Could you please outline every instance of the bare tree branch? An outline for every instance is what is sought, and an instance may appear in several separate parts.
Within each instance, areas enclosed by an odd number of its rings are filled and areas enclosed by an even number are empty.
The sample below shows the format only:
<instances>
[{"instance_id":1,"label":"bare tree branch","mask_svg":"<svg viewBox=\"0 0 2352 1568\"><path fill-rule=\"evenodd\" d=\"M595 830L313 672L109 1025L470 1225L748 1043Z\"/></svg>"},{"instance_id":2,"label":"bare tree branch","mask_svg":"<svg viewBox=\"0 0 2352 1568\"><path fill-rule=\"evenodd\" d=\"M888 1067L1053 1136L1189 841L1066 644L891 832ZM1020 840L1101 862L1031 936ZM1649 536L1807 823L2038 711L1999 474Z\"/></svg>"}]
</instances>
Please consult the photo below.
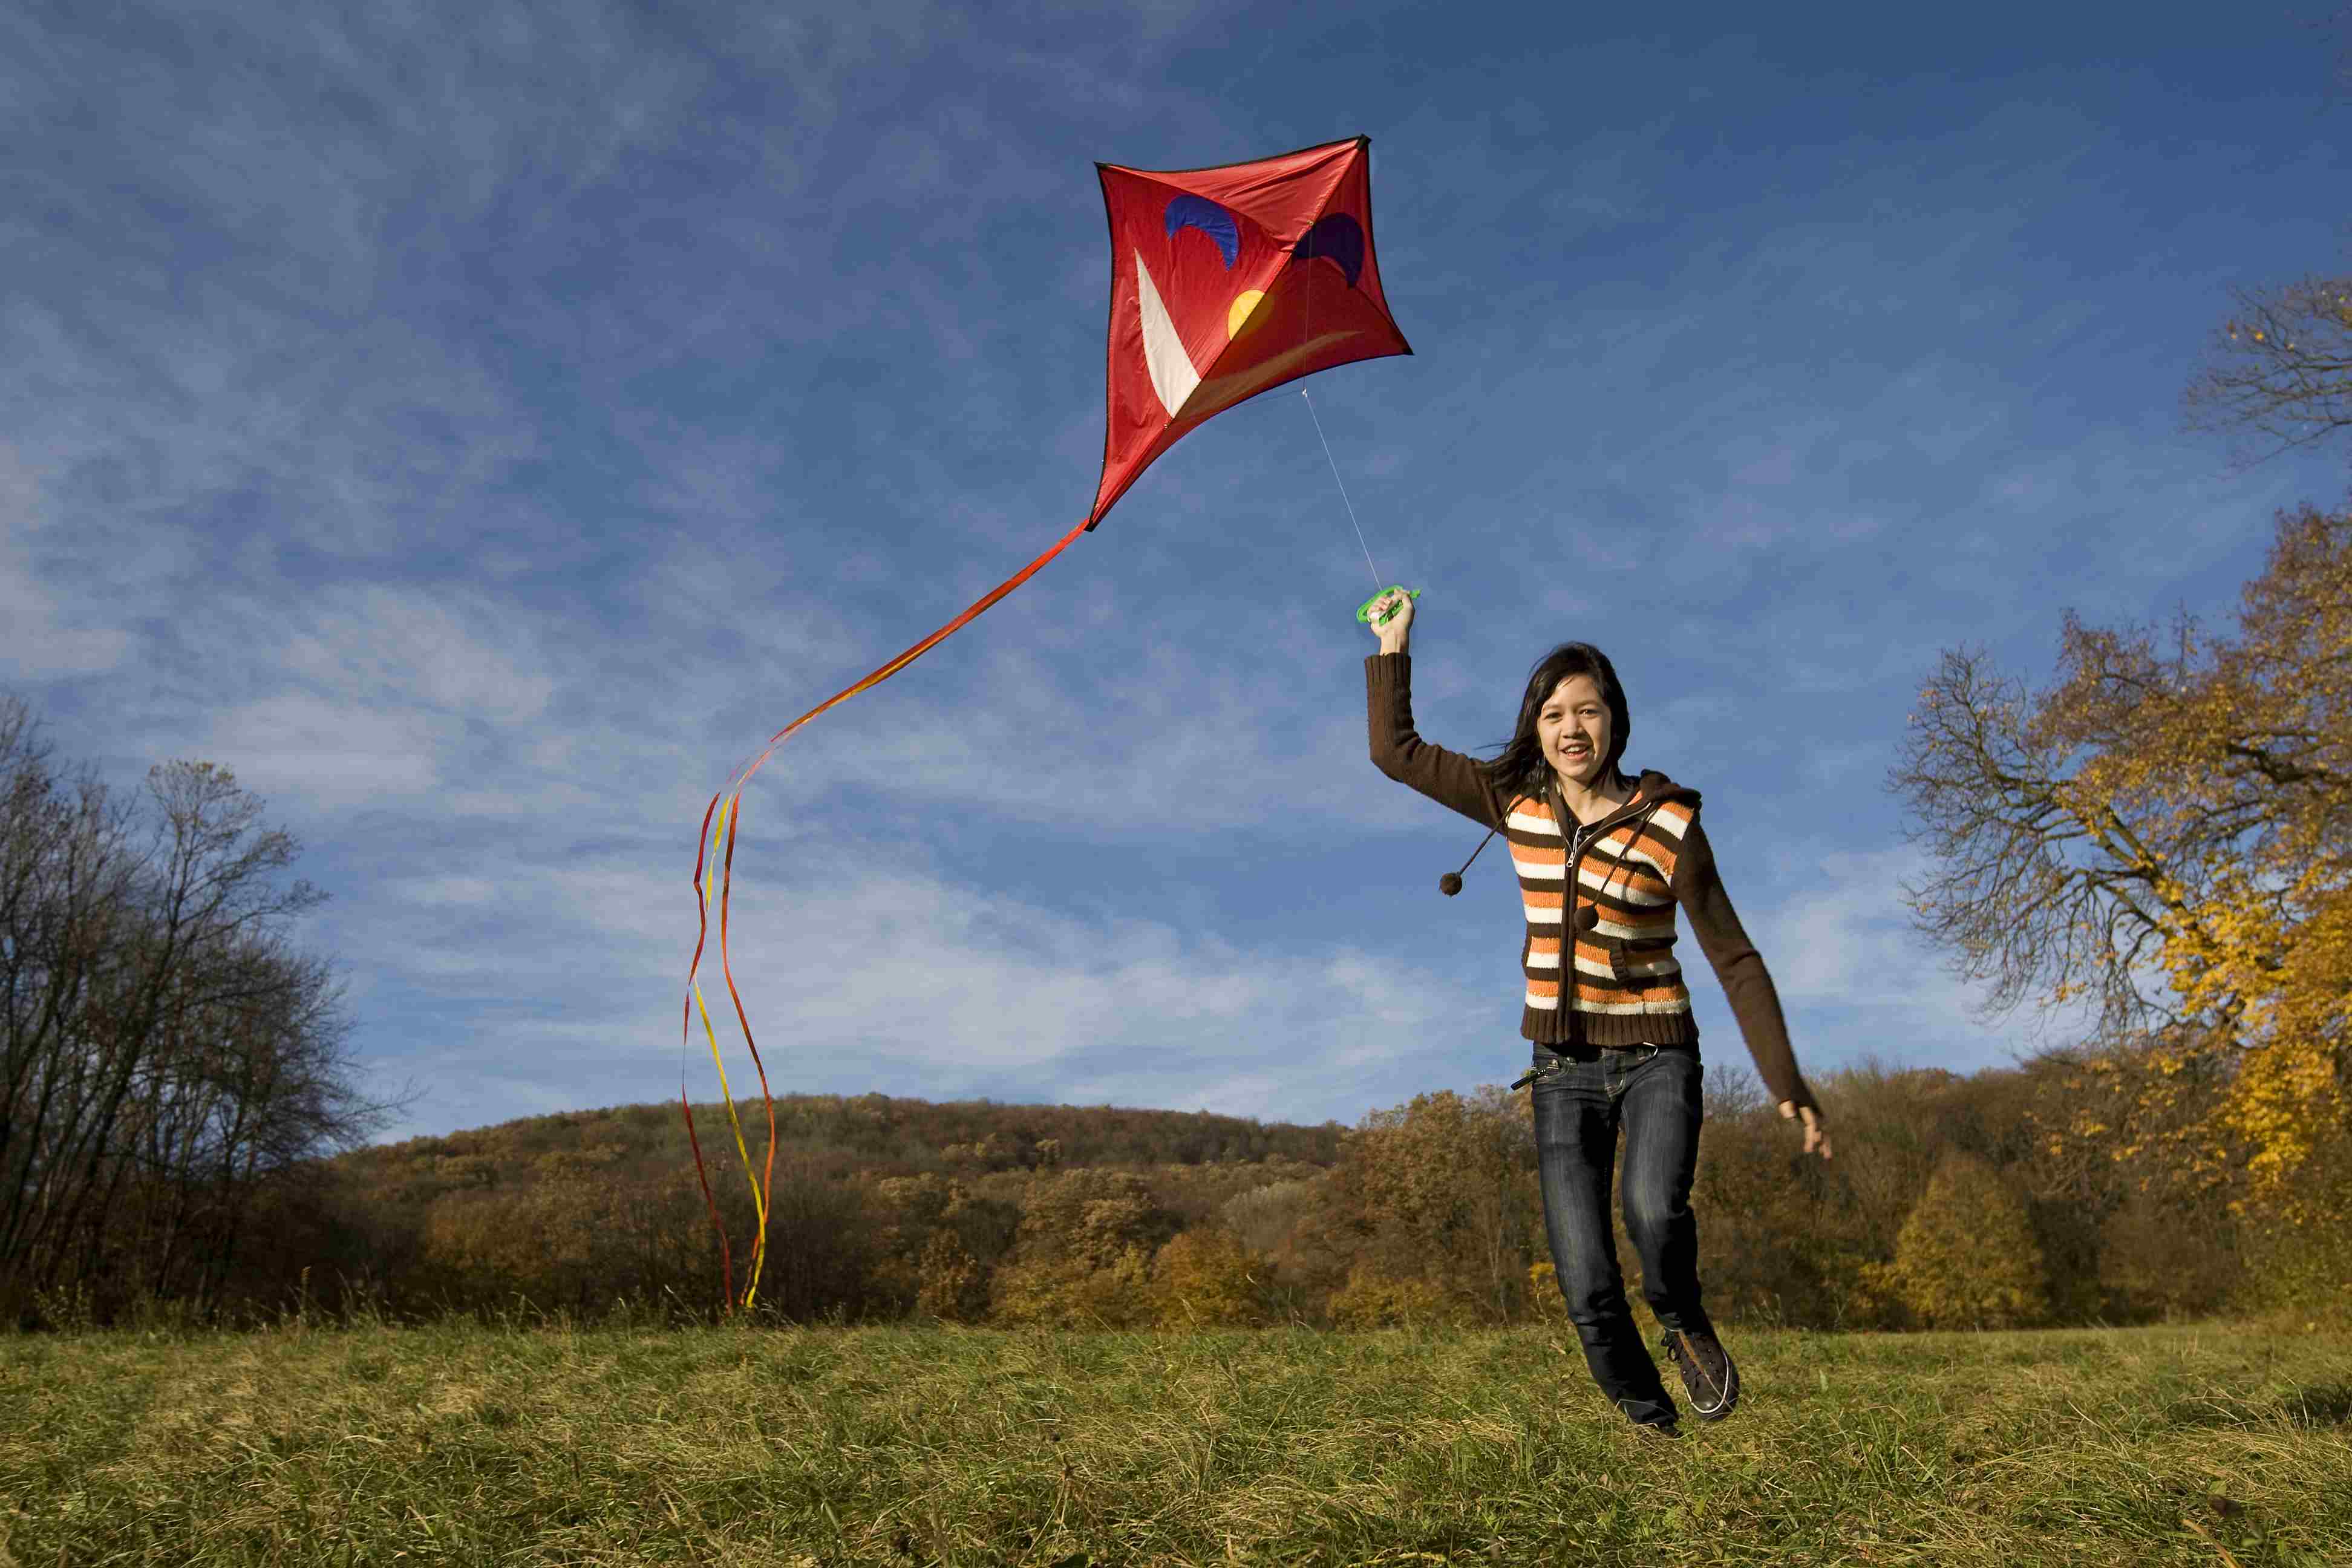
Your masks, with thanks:
<instances>
[{"instance_id":1,"label":"bare tree branch","mask_svg":"<svg viewBox=\"0 0 2352 1568\"><path fill-rule=\"evenodd\" d=\"M2221 431L2241 438L2237 461L2246 466L2324 440L2352 424L2352 279L2312 277L2268 289L2233 289L2234 312L2213 335L2204 365L2192 378L2184 399L2189 427Z\"/></svg>"}]
</instances>

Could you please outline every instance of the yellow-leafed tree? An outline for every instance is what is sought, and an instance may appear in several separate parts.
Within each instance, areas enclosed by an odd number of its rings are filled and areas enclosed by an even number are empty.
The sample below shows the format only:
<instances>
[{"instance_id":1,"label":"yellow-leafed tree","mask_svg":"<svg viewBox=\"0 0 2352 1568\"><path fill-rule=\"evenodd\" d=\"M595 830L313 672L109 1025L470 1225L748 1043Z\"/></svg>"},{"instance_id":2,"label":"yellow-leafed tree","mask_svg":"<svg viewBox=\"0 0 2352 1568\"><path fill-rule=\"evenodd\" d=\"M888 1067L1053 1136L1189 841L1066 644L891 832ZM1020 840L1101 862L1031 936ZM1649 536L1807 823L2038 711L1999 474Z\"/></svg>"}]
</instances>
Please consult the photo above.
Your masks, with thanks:
<instances>
[{"instance_id":1,"label":"yellow-leafed tree","mask_svg":"<svg viewBox=\"0 0 2352 1568\"><path fill-rule=\"evenodd\" d=\"M1944 1158L1898 1234L1895 1261L1866 1269L1869 1284L1895 1297L1920 1323L1930 1328L2014 1329L2041 1321L2048 1311L2042 1257L2021 1202L1982 1159L1956 1152Z\"/></svg>"},{"instance_id":2,"label":"yellow-leafed tree","mask_svg":"<svg viewBox=\"0 0 2352 1568\"><path fill-rule=\"evenodd\" d=\"M1236 1237L1220 1229L1206 1227L1181 1232L1162 1247L1153 1261L1150 1288L1154 1321L1160 1327L1180 1328L1244 1325L1260 1321L1258 1283L1250 1254Z\"/></svg>"},{"instance_id":3,"label":"yellow-leafed tree","mask_svg":"<svg viewBox=\"0 0 2352 1568\"><path fill-rule=\"evenodd\" d=\"M2110 1048L2085 1053L2074 1137L2105 1141L2117 1160L2231 1188L2237 1207L2294 1224L2343 1223L2350 1216L2318 1212L2300 1173L2315 1151L2352 1127L2345 1088L2352 1028L2352 514L2305 510L2281 518L2266 570L2246 587L2235 629L2217 636L2184 617L2165 635L2064 623L2058 682L2037 694L1989 670L1980 654L1951 651L1924 690L1893 784L1906 796L1931 855L1931 875L1907 889L1923 929L1947 944L1962 973L1990 983L1990 1006L2094 1005Z\"/></svg>"},{"instance_id":4,"label":"yellow-leafed tree","mask_svg":"<svg viewBox=\"0 0 2352 1568\"><path fill-rule=\"evenodd\" d=\"M1024 1200L1012 1261L997 1270L991 1286L991 1316L1001 1322L1082 1329L1132 1327L1150 1321L1155 1307L1149 1291L1151 1258L1177 1230L1176 1217L1160 1205L1143 1178L1131 1173L1080 1167L1034 1178Z\"/></svg>"}]
</instances>

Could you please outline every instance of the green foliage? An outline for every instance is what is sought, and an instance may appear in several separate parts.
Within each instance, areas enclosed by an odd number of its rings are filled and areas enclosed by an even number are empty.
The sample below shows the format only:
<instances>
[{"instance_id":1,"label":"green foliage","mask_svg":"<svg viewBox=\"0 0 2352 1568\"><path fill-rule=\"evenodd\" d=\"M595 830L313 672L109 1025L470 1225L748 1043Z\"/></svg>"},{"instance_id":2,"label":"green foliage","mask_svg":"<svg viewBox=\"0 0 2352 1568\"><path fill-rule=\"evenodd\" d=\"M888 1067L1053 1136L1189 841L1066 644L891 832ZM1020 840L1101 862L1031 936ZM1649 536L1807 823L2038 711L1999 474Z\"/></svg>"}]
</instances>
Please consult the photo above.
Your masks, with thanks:
<instances>
[{"instance_id":1,"label":"green foliage","mask_svg":"<svg viewBox=\"0 0 2352 1568\"><path fill-rule=\"evenodd\" d=\"M1921 1322L1932 1328L2018 1328L2041 1321L2049 1310L2042 1256L2021 1201L1983 1160L1956 1152L1946 1156L1899 1234L1894 1263L1866 1268L1865 1282L1892 1295Z\"/></svg>"}]
</instances>

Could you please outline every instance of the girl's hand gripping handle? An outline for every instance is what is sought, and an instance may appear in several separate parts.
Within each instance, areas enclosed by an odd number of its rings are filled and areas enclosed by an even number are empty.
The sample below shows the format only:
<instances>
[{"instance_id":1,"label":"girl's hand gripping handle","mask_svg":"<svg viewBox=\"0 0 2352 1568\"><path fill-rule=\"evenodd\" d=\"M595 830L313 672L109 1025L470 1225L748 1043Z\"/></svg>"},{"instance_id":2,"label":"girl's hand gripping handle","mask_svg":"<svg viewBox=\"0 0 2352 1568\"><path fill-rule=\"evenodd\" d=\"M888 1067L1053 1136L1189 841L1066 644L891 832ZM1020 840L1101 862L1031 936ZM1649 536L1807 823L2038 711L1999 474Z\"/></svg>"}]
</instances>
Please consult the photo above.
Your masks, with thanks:
<instances>
[{"instance_id":1,"label":"girl's hand gripping handle","mask_svg":"<svg viewBox=\"0 0 2352 1568\"><path fill-rule=\"evenodd\" d=\"M1381 641L1382 653L1404 651L1414 614L1413 600L1421 592L1392 584L1375 595L1358 609L1357 616Z\"/></svg>"}]
</instances>

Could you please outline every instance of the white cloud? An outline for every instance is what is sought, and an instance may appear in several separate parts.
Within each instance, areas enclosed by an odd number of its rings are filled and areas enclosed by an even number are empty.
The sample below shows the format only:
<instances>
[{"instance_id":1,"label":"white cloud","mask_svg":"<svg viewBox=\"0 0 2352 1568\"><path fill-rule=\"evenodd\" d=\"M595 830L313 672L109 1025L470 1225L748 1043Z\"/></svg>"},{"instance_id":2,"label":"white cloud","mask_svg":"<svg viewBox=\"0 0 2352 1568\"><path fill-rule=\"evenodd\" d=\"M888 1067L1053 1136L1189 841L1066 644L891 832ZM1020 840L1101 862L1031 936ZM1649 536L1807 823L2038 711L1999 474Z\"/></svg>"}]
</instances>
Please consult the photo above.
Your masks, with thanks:
<instances>
[{"instance_id":1,"label":"white cloud","mask_svg":"<svg viewBox=\"0 0 2352 1568\"><path fill-rule=\"evenodd\" d=\"M1945 1018L1965 1000L1966 994L1911 934L1899 888L1905 877L1916 877L1923 863L1916 851L1900 848L1873 851L1828 851L1790 864L1808 889L1785 900L1769 916L1769 945L1776 979L1786 999L1871 1009L1921 1010Z\"/></svg>"},{"instance_id":2,"label":"white cloud","mask_svg":"<svg viewBox=\"0 0 2352 1568\"><path fill-rule=\"evenodd\" d=\"M731 968L777 1090L850 1084L937 1099L1017 1085L1047 1098L1203 1106L1243 1115L1312 1107L1352 1121L1365 1085L1410 1081L1427 1068L1427 1042L1478 1002L1455 981L1345 942L1250 949L1152 917L1050 907L834 847L796 858L788 869L740 868L731 916ZM696 1098L717 1093L699 1015L684 1043L677 1031L696 924L683 874L649 880L635 859L541 862L509 854L477 860L472 873L405 879L400 902L337 917L345 942L368 952L381 988L479 998L478 1037L499 1058L468 1064L463 1078L527 1085L559 1072L578 1103L658 1099L682 1051ZM739 1095L754 1080L721 973L715 907L699 982ZM441 1077L435 1047L405 1045L376 1055L378 1075ZM452 1125L480 1090L433 1086L416 1125ZM438 917L421 926L414 916L421 901Z\"/></svg>"},{"instance_id":3,"label":"white cloud","mask_svg":"<svg viewBox=\"0 0 2352 1568\"><path fill-rule=\"evenodd\" d=\"M121 664L131 641L119 628L72 625L82 606L69 606L44 581L31 561L31 542L39 534L39 483L12 446L0 442L0 674L11 680L29 681L105 672Z\"/></svg>"},{"instance_id":4,"label":"white cloud","mask_svg":"<svg viewBox=\"0 0 2352 1568\"><path fill-rule=\"evenodd\" d=\"M315 808L362 808L392 798L426 796L436 791L444 778L439 760L457 741L456 726L412 710L368 710L320 695L290 692L255 700L215 712L204 728L198 749L211 759L226 759L244 786L280 803L294 795Z\"/></svg>"}]
</instances>

